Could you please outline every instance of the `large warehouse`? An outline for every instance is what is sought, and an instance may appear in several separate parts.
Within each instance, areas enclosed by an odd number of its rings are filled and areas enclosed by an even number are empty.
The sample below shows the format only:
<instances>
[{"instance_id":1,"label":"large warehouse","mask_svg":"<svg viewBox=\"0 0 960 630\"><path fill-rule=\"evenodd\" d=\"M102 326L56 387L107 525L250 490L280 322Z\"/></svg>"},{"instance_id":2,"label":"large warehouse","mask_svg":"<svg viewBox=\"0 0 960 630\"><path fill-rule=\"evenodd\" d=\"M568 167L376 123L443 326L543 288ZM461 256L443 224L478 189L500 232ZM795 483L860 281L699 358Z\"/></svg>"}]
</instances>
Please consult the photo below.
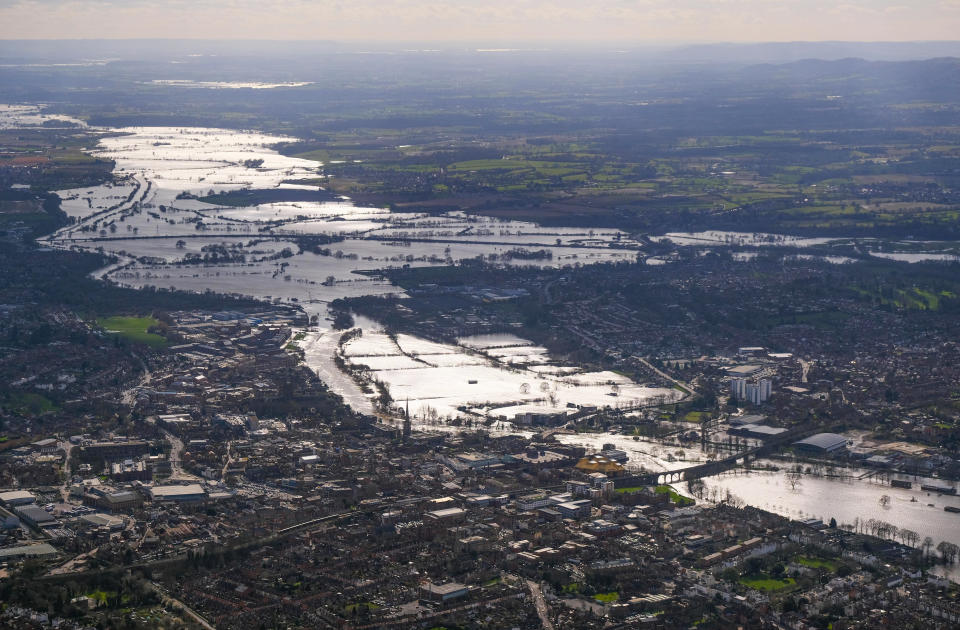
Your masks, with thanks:
<instances>
[{"instance_id":1,"label":"large warehouse","mask_svg":"<svg viewBox=\"0 0 960 630\"><path fill-rule=\"evenodd\" d=\"M846 438L841 435L833 433L819 433L800 441L794 443L793 445L797 451L817 454L832 453L846 448Z\"/></svg>"},{"instance_id":2,"label":"large warehouse","mask_svg":"<svg viewBox=\"0 0 960 630\"><path fill-rule=\"evenodd\" d=\"M177 485L155 486L150 489L151 498L155 501L165 501L182 502L202 501L207 498L207 494L200 484L189 484L187 485Z\"/></svg>"}]
</instances>

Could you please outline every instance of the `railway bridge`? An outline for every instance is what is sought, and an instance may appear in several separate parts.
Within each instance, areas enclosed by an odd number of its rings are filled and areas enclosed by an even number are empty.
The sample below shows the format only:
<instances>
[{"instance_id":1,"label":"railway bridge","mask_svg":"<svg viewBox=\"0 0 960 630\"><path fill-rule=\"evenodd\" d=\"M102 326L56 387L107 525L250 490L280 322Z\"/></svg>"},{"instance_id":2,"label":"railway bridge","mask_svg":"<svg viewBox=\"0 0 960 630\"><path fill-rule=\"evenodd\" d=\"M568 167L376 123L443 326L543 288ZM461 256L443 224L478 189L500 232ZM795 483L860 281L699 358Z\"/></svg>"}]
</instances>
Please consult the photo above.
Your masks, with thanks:
<instances>
[{"instance_id":1,"label":"railway bridge","mask_svg":"<svg viewBox=\"0 0 960 630\"><path fill-rule=\"evenodd\" d=\"M720 459L689 467L670 471L649 472L614 478L616 488L659 485L675 483L714 476L745 465L776 450L786 444L803 439L818 431L806 429L787 431L768 440L761 445Z\"/></svg>"}]
</instances>

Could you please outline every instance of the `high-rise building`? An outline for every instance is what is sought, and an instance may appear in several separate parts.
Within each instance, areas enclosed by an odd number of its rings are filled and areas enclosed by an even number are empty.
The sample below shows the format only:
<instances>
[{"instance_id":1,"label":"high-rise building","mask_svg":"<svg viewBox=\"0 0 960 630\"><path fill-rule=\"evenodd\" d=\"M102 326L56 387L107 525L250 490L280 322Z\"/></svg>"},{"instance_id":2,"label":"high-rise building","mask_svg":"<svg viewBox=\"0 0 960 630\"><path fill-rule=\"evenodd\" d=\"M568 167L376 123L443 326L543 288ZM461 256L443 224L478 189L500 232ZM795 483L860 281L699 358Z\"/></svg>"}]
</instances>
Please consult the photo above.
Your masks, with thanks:
<instances>
[{"instance_id":1,"label":"high-rise building","mask_svg":"<svg viewBox=\"0 0 960 630\"><path fill-rule=\"evenodd\" d=\"M745 387L745 394L744 399L755 405L760 404L760 389L758 385L753 383L747 383Z\"/></svg>"},{"instance_id":2,"label":"high-rise building","mask_svg":"<svg viewBox=\"0 0 960 630\"><path fill-rule=\"evenodd\" d=\"M746 387L747 383L746 379L740 378L733 378L730 382L730 388L731 396L739 400L744 399L746 395Z\"/></svg>"},{"instance_id":3,"label":"high-rise building","mask_svg":"<svg viewBox=\"0 0 960 630\"><path fill-rule=\"evenodd\" d=\"M756 405L766 402L770 397L772 393L772 383L770 379L761 379L757 382L752 383L743 378L735 378L730 380L730 388L731 396L737 400L746 401Z\"/></svg>"},{"instance_id":4,"label":"high-rise building","mask_svg":"<svg viewBox=\"0 0 960 630\"><path fill-rule=\"evenodd\" d=\"M764 402L769 399L772 393L772 384L770 379L761 379L759 382L760 396L760 400Z\"/></svg>"}]
</instances>

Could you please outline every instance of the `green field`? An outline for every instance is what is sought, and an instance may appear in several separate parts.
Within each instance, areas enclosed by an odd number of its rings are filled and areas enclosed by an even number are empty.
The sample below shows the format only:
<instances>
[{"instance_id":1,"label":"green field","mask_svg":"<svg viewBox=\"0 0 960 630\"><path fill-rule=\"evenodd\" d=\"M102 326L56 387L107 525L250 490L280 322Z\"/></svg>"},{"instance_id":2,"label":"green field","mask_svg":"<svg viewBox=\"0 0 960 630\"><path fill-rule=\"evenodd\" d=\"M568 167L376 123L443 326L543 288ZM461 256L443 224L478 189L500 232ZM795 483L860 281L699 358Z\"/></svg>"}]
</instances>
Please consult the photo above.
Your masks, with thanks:
<instances>
[{"instance_id":1,"label":"green field","mask_svg":"<svg viewBox=\"0 0 960 630\"><path fill-rule=\"evenodd\" d=\"M796 563L811 568L819 568L826 569L835 573L839 566L835 561L828 560L806 556L798 556L795 560Z\"/></svg>"},{"instance_id":2,"label":"green field","mask_svg":"<svg viewBox=\"0 0 960 630\"><path fill-rule=\"evenodd\" d=\"M779 579L764 575L753 575L740 578L740 583L750 588L765 592L774 592L782 590L794 585L796 581L790 577Z\"/></svg>"},{"instance_id":3,"label":"green field","mask_svg":"<svg viewBox=\"0 0 960 630\"><path fill-rule=\"evenodd\" d=\"M21 415L39 415L59 409L54 403L45 397L39 394L26 392L11 392L6 397L5 403L12 411Z\"/></svg>"},{"instance_id":4,"label":"green field","mask_svg":"<svg viewBox=\"0 0 960 630\"><path fill-rule=\"evenodd\" d=\"M672 502L681 507L692 505L696 502L690 498L682 496L675 491L671 487L664 485L656 486L655 493L658 494L668 494Z\"/></svg>"},{"instance_id":5,"label":"green field","mask_svg":"<svg viewBox=\"0 0 960 630\"><path fill-rule=\"evenodd\" d=\"M134 317L114 316L106 318L97 318L97 324L110 334L115 334L132 342L147 345L151 347L164 347L168 341L160 335L148 332L149 328L161 323L153 317Z\"/></svg>"},{"instance_id":6,"label":"green field","mask_svg":"<svg viewBox=\"0 0 960 630\"><path fill-rule=\"evenodd\" d=\"M615 602L619 600L619 592L611 592L609 593L599 593L594 595L593 598L597 601L604 603L610 603Z\"/></svg>"}]
</instances>

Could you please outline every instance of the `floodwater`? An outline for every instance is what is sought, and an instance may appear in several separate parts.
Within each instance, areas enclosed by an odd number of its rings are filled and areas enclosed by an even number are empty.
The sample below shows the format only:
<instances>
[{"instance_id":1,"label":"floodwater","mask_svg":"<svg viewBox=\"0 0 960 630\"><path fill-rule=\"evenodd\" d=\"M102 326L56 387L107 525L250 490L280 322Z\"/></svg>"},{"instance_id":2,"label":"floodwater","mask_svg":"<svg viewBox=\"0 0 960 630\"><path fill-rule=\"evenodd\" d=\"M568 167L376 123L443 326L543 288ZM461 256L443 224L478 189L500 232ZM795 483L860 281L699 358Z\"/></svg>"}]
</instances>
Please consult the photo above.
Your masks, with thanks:
<instances>
[{"instance_id":1,"label":"floodwater","mask_svg":"<svg viewBox=\"0 0 960 630\"><path fill-rule=\"evenodd\" d=\"M932 252L928 253L920 252L888 252L870 251L870 256L891 260L910 263L929 262L960 262L960 256L949 253L940 253Z\"/></svg>"},{"instance_id":2,"label":"floodwater","mask_svg":"<svg viewBox=\"0 0 960 630\"><path fill-rule=\"evenodd\" d=\"M327 303L337 298L391 294L406 297L400 288L374 272L387 268L444 265L476 257L506 265L553 267L635 260L641 244L611 229L543 228L535 224L450 213L440 216L358 207L348 199L269 202L235 209L201 200L207 196L245 189L317 192L322 176L319 163L280 155L268 147L291 138L251 132L204 128L165 128L133 127L101 140L97 155L115 160L117 181L101 186L61 191L64 209L75 221L44 241L54 247L104 250L122 259L98 275L119 284L134 287L150 286L250 296L276 302L297 303L323 322ZM521 339L463 339L460 345L445 345L407 336L395 342L369 321L361 336L341 349L347 362L367 368L364 380L382 383L397 401L410 401L412 413L421 419L458 416L466 406L472 415L512 419L518 412L555 413L573 405L632 406L680 397L676 390L642 386L614 373L574 374L575 367L556 364L544 348ZM300 342L309 365L356 409L372 412L371 394L337 369L333 360L341 334L322 324ZM312 235L331 235L344 238L317 251L301 250L293 238ZM209 260L211 251L221 260Z\"/></svg>"},{"instance_id":3,"label":"floodwater","mask_svg":"<svg viewBox=\"0 0 960 630\"><path fill-rule=\"evenodd\" d=\"M394 338L387 335L374 322L368 321L366 326L358 326L361 333L342 345L341 355L348 364L364 370L364 380L377 382L388 390L398 407L409 409L414 420L427 422L445 420L465 415L479 419L512 420L520 413L557 414L575 410L575 406L640 406L656 400L673 401L683 396L675 389L640 386L622 375L611 372L582 372L576 367L555 364L546 349L514 335L484 335L461 338L457 344L445 344L402 334ZM548 363L554 370L530 369L546 367Z\"/></svg>"},{"instance_id":4,"label":"floodwater","mask_svg":"<svg viewBox=\"0 0 960 630\"><path fill-rule=\"evenodd\" d=\"M885 521L901 529L914 530L922 538L929 536L937 543L945 541L960 545L960 514L943 511L945 506L960 507L960 497L926 492L920 489L921 481L910 479L913 483L913 489L903 489L872 481L816 477L805 474L794 490L785 479L786 471L772 472L739 471L726 473L704 480L708 489L717 488L721 496L728 491L750 505L794 519L818 518L827 524L834 517L838 524L852 524L873 519ZM958 567L939 567L948 569L951 579L960 578ZM891 500L885 508L880 500L886 494Z\"/></svg>"},{"instance_id":5,"label":"floodwater","mask_svg":"<svg viewBox=\"0 0 960 630\"><path fill-rule=\"evenodd\" d=\"M63 207L74 222L43 240L52 247L102 251L118 256L120 261L98 272L97 276L121 285L215 292L299 305L321 322L301 343L310 366L357 409L371 411L371 396L334 366L334 352L341 352L345 361L364 370L361 381L382 383L396 401L409 401L416 417L435 419L461 415L510 420L523 413L557 414L582 406L635 407L678 398L676 390L645 386L610 372L587 374L553 359L546 349L514 336L487 336L459 339L456 344L437 344L411 337L394 342L369 321L361 336L340 349L340 335L326 324L327 304L334 299L375 295L407 296L377 271L391 268L447 265L473 258L505 265L560 267L642 259L643 244L617 229L547 228L532 223L471 216L456 211L437 216L357 206L348 198L324 198L322 164L278 154L270 146L295 139L249 131L188 127L129 127L101 139L95 155L116 160L115 181L101 186L60 191ZM817 245L833 239L807 239L773 234L716 232L671 233L659 238L714 247L726 245ZM244 207L217 205L213 196L243 189L274 191L273 200ZM7 107L0 117L14 122L18 115L32 125L43 116L38 109ZM296 238L316 235L336 236L343 240L315 249L301 249Z\"/></svg>"},{"instance_id":6,"label":"floodwater","mask_svg":"<svg viewBox=\"0 0 960 630\"><path fill-rule=\"evenodd\" d=\"M20 105L0 104L0 129L23 128L46 126L54 125L59 122L66 126L83 127L87 126L85 122L68 116L43 113L41 106L31 105Z\"/></svg>"},{"instance_id":7,"label":"floodwater","mask_svg":"<svg viewBox=\"0 0 960 630\"><path fill-rule=\"evenodd\" d=\"M805 247L828 244L835 241L849 239L831 238L808 238L785 235L765 233L750 233L712 230L692 233L688 232L671 232L659 237L652 238L662 241L668 240L679 245L709 245L766 246Z\"/></svg>"},{"instance_id":8,"label":"floodwater","mask_svg":"<svg viewBox=\"0 0 960 630\"><path fill-rule=\"evenodd\" d=\"M149 83L156 85L174 87L218 89L266 89L300 87L314 84L311 82L285 82L277 83L255 82L225 82L203 81L176 79L157 79Z\"/></svg>"},{"instance_id":9,"label":"floodwater","mask_svg":"<svg viewBox=\"0 0 960 630\"><path fill-rule=\"evenodd\" d=\"M130 287L156 286L250 296L272 301L298 303L321 321L300 343L310 367L357 411L373 412L371 397L333 363L336 351L354 365L368 364L369 376L386 384L397 402L410 397L418 426L457 431L439 419L465 405L478 415L496 418L529 411L546 412L566 408L567 403L595 405L641 402L665 394L611 373L584 374L575 367L559 364L543 349L514 336L461 338L458 344L443 344L404 335L394 341L381 334L377 322L357 320L364 335L340 349L341 332L331 330L325 320L327 302L340 297L393 294L404 297L403 291L380 276L357 274L395 266L443 265L478 257L501 264L557 267L636 260L644 245L615 230L559 228L452 213L436 216L357 207L347 198L324 201L282 201L235 209L199 200L202 196L247 188L316 191L323 177L320 163L280 155L268 147L292 139L253 132L200 128L139 128L112 130L123 134L102 139L96 154L116 160L115 183L61 192L64 210L76 221L43 240L48 246L115 253L120 260L94 275ZM960 505L960 499L857 482L805 478L796 492L787 488L781 473L755 473L748 475L724 475L707 481L709 485L735 493L752 505L793 517L834 517L841 522L874 517L917 531L920 535L960 543L960 515L943 512L944 504ZM559 441L598 450L608 442L629 452L629 466L669 471L704 460L704 453L608 434L560 435ZM812 246L834 241L767 234L703 232L667 234L661 238L692 245ZM54 119L29 106L0 106L0 127L36 125ZM324 234L344 237L321 252L299 251L292 238ZM231 253L230 263L195 260L215 249ZM524 432L499 419L490 427L491 433ZM529 251L544 251L540 257L515 254L519 246ZM878 504L882 493L893 499L887 509ZM669 264L669 259L647 258L647 264Z\"/></svg>"}]
</instances>

